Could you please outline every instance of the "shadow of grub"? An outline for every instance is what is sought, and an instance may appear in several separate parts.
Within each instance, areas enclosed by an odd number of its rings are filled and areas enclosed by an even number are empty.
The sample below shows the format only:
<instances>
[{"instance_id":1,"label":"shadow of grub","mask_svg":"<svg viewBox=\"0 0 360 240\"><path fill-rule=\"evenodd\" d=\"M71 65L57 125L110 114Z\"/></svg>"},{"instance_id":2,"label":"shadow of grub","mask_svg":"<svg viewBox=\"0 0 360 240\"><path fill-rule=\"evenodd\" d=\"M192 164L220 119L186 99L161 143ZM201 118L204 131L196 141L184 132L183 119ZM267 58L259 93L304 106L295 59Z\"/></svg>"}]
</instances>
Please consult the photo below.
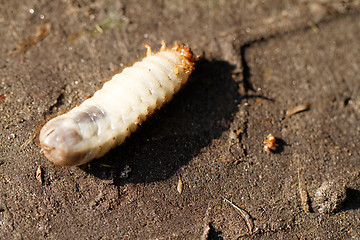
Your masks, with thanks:
<instances>
[{"instance_id":1,"label":"shadow of grub","mask_svg":"<svg viewBox=\"0 0 360 240\"><path fill-rule=\"evenodd\" d=\"M192 74L187 85L167 104L141 125L138 130L134 133L121 145L115 148L102 158L95 160L88 165L81 168L87 172L103 179L114 179L114 183L119 186L128 183L141 183L165 180L171 176L200 152L201 149L210 144L212 140L220 137L223 131L227 130L232 119L232 115L237 109L237 105L240 99L237 85L232 78L233 66L223 61L210 61L203 59L196 64L196 69ZM129 175L124 169L131 169Z\"/></svg>"}]
</instances>

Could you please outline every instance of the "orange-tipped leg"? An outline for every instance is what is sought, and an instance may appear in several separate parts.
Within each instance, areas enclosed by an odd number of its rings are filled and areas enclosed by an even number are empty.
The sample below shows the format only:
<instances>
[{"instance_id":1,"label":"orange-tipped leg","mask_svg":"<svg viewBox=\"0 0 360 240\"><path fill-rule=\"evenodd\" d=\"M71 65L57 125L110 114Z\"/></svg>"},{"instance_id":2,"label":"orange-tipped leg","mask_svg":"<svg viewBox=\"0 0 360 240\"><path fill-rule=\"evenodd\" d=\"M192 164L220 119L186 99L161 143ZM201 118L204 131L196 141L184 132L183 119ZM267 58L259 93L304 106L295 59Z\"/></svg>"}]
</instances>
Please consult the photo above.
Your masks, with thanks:
<instances>
[{"instance_id":1,"label":"orange-tipped leg","mask_svg":"<svg viewBox=\"0 0 360 240\"><path fill-rule=\"evenodd\" d=\"M150 56L152 53L150 44L147 43L144 45L147 49L146 56Z\"/></svg>"}]
</instances>

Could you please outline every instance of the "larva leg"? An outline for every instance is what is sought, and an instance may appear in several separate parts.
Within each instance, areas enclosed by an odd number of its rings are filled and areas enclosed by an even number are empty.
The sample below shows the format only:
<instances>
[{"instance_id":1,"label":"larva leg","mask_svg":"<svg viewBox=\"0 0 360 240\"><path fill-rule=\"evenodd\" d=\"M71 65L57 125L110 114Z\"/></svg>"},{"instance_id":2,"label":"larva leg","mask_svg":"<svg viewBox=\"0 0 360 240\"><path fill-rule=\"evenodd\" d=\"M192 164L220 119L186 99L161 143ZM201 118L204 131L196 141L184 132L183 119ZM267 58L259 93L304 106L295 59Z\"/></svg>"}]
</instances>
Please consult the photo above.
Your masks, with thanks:
<instances>
[{"instance_id":1,"label":"larva leg","mask_svg":"<svg viewBox=\"0 0 360 240\"><path fill-rule=\"evenodd\" d=\"M161 41L161 46L160 51L165 51L166 49L166 44L164 40Z\"/></svg>"},{"instance_id":2,"label":"larva leg","mask_svg":"<svg viewBox=\"0 0 360 240\"><path fill-rule=\"evenodd\" d=\"M144 45L147 49L147 56L141 61L126 69L121 73L114 76L111 80L104 84L103 88L95 93L93 97L87 100L67 113L50 120L40 131L40 143L43 153L48 159L56 164L64 166L75 166L84 164L95 158L101 157L113 147L122 143L137 127L143 121L172 97L187 81L194 68L195 58L189 48L182 44L176 44L170 49L166 48L165 42L162 42L162 47L158 53L152 54L150 45Z\"/></svg>"},{"instance_id":3,"label":"larva leg","mask_svg":"<svg viewBox=\"0 0 360 240\"><path fill-rule=\"evenodd\" d=\"M151 56L152 52L151 49L151 45L147 43L143 46L145 46L145 48L147 48L146 56Z\"/></svg>"}]
</instances>

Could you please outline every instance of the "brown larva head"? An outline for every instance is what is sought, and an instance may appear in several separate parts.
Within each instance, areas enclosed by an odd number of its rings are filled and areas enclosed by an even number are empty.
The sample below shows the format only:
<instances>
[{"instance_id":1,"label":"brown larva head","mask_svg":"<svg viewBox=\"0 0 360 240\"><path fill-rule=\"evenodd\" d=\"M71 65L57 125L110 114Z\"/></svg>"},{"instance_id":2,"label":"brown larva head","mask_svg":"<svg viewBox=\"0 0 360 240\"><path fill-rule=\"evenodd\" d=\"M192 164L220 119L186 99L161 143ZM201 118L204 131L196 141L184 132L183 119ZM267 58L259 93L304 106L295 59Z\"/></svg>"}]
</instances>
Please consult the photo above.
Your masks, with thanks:
<instances>
[{"instance_id":1,"label":"brown larva head","mask_svg":"<svg viewBox=\"0 0 360 240\"><path fill-rule=\"evenodd\" d=\"M83 161L87 154L86 152L82 151L77 147L80 141L81 143L82 137L78 131L71 126L66 126L68 125L63 123L66 119L61 118L59 119L54 119L50 121L41 129L39 139L42 151L46 158L53 162L54 164L64 166L75 166L80 165Z\"/></svg>"},{"instance_id":2,"label":"brown larva head","mask_svg":"<svg viewBox=\"0 0 360 240\"><path fill-rule=\"evenodd\" d=\"M173 47L172 50L173 51L179 52L182 58L182 65L181 67L186 71L184 72L191 73L194 69L194 65L197 58L194 55L190 48L188 47L184 44L180 44L180 45L176 42Z\"/></svg>"}]
</instances>

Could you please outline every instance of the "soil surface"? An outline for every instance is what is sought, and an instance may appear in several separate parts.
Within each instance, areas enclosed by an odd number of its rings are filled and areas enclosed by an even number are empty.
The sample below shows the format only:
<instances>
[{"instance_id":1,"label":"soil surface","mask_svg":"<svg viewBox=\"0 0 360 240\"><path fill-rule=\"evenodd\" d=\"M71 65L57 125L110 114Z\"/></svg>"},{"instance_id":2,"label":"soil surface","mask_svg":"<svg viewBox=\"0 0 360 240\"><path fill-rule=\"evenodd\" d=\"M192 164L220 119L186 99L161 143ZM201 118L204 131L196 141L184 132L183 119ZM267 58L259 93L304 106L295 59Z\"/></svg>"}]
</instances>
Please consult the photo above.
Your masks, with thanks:
<instances>
[{"instance_id":1,"label":"soil surface","mask_svg":"<svg viewBox=\"0 0 360 240\"><path fill-rule=\"evenodd\" d=\"M360 233L360 22L360 1L289 1L184 1L129 1L102 0L24 1L15 0L0 2L0 161L0 239L360 239ZM150 43L154 50L159 48L162 39L170 45L176 41L187 43L197 55L202 55L188 83L171 102L153 116L122 145L112 150L107 155L84 166L65 168L54 165L41 154L38 139L39 130L47 120L72 108L91 96L111 76L145 56L144 43ZM271 152L264 151L264 140L270 133L276 138L275 147Z\"/></svg>"}]
</instances>

